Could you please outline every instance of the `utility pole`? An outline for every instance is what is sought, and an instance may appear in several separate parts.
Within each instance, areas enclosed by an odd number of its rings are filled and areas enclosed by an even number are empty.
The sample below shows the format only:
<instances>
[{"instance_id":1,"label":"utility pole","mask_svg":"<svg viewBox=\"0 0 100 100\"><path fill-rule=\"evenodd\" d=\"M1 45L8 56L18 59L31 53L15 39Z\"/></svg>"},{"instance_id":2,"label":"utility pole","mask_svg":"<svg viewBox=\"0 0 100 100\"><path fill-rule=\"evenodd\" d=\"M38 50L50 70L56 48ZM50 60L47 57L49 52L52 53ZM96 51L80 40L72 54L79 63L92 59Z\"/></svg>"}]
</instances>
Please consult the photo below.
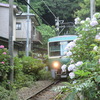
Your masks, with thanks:
<instances>
[{"instance_id":1,"label":"utility pole","mask_svg":"<svg viewBox=\"0 0 100 100\"><path fill-rule=\"evenodd\" d=\"M59 17L56 17L56 19L55 19L55 26L56 26L57 33L55 34L60 35L60 34L64 30L65 26L61 26L61 24L63 24L64 23L64 20L59 20ZM62 28L62 29L61 28ZM61 29L61 30L60 30Z\"/></svg>"},{"instance_id":2,"label":"utility pole","mask_svg":"<svg viewBox=\"0 0 100 100\"><path fill-rule=\"evenodd\" d=\"M90 14L92 20L93 15L95 12L95 0L90 0Z\"/></svg>"},{"instance_id":3,"label":"utility pole","mask_svg":"<svg viewBox=\"0 0 100 100\"><path fill-rule=\"evenodd\" d=\"M10 60L10 66L12 66L11 70L10 77L11 82L13 82L14 72L13 66L14 66L13 53L13 47L14 49L13 44L13 0L9 0L9 44L7 45L9 45L8 49L9 47Z\"/></svg>"},{"instance_id":4,"label":"utility pole","mask_svg":"<svg viewBox=\"0 0 100 100\"><path fill-rule=\"evenodd\" d=\"M27 5L27 35L26 39L27 37L26 44L26 56L29 56L29 5ZM30 0L27 0L28 4L30 4Z\"/></svg>"},{"instance_id":5,"label":"utility pole","mask_svg":"<svg viewBox=\"0 0 100 100\"><path fill-rule=\"evenodd\" d=\"M55 22L55 24L57 32L59 32L59 17L56 17Z\"/></svg>"}]
</instances>

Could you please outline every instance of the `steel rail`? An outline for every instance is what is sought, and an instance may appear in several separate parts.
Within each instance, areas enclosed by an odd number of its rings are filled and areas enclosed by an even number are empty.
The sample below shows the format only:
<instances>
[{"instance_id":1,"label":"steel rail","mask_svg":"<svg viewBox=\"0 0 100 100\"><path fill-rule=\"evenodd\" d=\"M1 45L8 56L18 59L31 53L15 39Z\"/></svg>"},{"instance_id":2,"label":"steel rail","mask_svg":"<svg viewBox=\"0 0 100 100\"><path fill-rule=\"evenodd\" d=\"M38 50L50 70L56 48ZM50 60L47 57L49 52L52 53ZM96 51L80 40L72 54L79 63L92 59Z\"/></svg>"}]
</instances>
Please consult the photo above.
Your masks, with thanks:
<instances>
[{"instance_id":1,"label":"steel rail","mask_svg":"<svg viewBox=\"0 0 100 100\"><path fill-rule=\"evenodd\" d=\"M47 86L39 91L33 95L27 98L26 100L31 100L33 98L37 95L44 91L50 87L54 85L55 85L61 81L59 80L57 81L56 81Z\"/></svg>"}]
</instances>

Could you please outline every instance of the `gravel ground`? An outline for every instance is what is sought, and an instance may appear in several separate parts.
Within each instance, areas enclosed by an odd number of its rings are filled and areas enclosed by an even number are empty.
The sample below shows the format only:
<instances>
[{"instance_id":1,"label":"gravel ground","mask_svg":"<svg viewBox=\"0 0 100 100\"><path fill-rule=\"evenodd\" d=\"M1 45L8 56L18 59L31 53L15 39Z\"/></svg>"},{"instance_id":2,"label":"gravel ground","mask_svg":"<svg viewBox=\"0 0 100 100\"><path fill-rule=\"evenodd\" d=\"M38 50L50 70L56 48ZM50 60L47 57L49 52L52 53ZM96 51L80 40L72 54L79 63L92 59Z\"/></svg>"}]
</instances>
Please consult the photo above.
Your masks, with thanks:
<instances>
[{"instance_id":1,"label":"gravel ground","mask_svg":"<svg viewBox=\"0 0 100 100\"><path fill-rule=\"evenodd\" d=\"M18 97L19 95L20 100L26 100L34 94L35 94L39 91L43 89L45 87L52 83L52 81L38 81L34 83L30 88L26 87L21 88L18 92Z\"/></svg>"},{"instance_id":2,"label":"gravel ground","mask_svg":"<svg viewBox=\"0 0 100 100\"><path fill-rule=\"evenodd\" d=\"M58 94L59 93L61 92L58 90L62 90L60 88L65 85L61 82L61 83L56 84L49 88L47 90L36 96L32 99L30 100L57 100L55 99L54 99ZM61 98L60 100L62 100Z\"/></svg>"}]
</instances>

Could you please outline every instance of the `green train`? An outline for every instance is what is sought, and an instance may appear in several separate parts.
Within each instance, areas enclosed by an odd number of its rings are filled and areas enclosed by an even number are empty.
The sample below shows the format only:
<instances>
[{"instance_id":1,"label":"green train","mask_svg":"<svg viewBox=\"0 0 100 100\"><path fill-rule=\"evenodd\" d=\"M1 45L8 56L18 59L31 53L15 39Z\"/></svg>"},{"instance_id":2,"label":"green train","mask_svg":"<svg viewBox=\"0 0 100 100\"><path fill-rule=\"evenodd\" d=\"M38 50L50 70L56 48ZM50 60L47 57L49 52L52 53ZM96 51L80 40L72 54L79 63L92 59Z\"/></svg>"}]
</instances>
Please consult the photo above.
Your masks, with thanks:
<instances>
[{"instance_id":1,"label":"green train","mask_svg":"<svg viewBox=\"0 0 100 100\"><path fill-rule=\"evenodd\" d=\"M59 36L53 37L48 39L48 54L49 64L52 76L54 79L58 77L61 78L66 78L67 76L67 70L65 71L61 71L63 70L62 67L63 66L64 67L65 66L66 68L66 64L70 61L69 57L68 59L65 54L66 50L67 49L65 49L68 43L76 39L78 37L75 35L61 35L63 36Z\"/></svg>"}]
</instances>

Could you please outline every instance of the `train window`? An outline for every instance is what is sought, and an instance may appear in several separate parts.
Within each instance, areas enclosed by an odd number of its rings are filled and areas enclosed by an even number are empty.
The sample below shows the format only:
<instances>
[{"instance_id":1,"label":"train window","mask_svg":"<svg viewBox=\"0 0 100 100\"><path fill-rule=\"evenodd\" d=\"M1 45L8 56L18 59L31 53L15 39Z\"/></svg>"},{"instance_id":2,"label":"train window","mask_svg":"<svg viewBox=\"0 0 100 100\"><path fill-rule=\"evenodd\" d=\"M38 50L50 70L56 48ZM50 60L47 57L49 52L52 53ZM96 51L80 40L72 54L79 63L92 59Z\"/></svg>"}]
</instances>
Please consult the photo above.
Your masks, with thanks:
<instances>
[{"instance_id":1,"label":"train window","mask_svg":"<svg viewBox=\"0 0 100 100\"><path fill-rule=\"evenodd\" d=\"M49 52L50 56L60 56L60 42L53 42L49 43Z\"/></svg>"},{"instance_id":2,"label":"train window","mask_svg":"<svg viewBox=\"0 0 100 100\"><path fill-rule=\"evenodd\" d=\"M60 54L61 56L65 55L66 49L65 49L68 43L68 41L61 41L60 44L61 44L60 47Z\"/></svg>"},{"instance_id":3,"label":"train window","mask_svg":"<svg viewBox=\"0 0 100 100\"><path fill-rule=\"evenodd\" d=\"M68 43L72 41L61 41L59 42L50 42L49 45L49 55L52 56L61 56L65 55L66 49L65 49Z\"/></svg>"}]
</instances>

